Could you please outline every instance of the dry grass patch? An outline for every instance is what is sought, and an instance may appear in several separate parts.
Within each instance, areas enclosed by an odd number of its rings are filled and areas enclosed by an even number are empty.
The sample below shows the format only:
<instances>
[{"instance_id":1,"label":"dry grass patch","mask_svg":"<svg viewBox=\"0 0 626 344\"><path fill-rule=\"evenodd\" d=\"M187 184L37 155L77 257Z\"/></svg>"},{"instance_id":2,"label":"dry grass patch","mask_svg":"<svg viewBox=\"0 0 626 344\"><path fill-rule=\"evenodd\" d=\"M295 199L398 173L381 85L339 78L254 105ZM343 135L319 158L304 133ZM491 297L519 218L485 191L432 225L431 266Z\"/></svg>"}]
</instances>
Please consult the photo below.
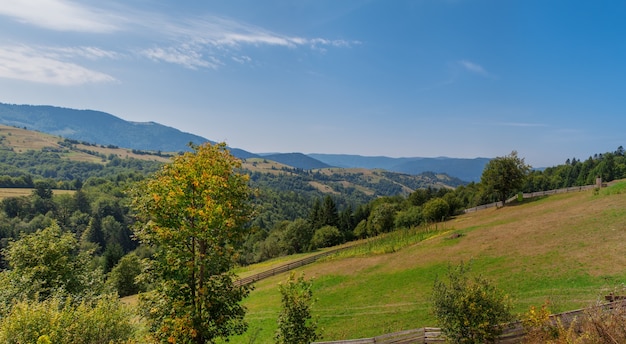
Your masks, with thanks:
<instances>
[{"instance_id":1,"label":"dry grass patch","mask_svg":"<svg viewBox=\"0 0 626 344\"><path fill-rule=\"evenodd\" d=\"M0 200L11 197L29 196L33 193L34 189L28 188L0 188ZM76 191L72 190L53 190L53 195L68 194L72 194Z\"/></svg>"}]
</instances>

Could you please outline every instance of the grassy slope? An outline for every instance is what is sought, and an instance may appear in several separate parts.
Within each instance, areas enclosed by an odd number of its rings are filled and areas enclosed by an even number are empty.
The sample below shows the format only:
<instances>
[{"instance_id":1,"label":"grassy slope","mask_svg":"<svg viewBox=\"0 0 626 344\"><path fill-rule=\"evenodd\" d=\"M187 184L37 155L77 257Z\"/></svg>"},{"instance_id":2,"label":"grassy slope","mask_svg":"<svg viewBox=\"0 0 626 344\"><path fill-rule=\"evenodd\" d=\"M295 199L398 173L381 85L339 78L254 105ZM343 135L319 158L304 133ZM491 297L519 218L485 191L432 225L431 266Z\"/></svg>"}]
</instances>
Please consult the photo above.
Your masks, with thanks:
<instances>
[{"instance_id":1,"label":"grassy slope","mask_svg":"<svg viewBox=\"0 0 626 344\"><path fill-rule=\"evenodd\" d=\"M77 150L70 150L66 147L61 146L58 142L63 140L63 138L39 132L4 125L0 125L0 135L2 139L0 142L0 149L5 149L10 148L17 153L23 153L30 150L41 150L45 148L52 149L60 149L68 152L59 154L64 158L75 161L85 161L99 163L103 163L102 158L80 151L81 149L96 152L108 156L112 154L122 158L131 158L154 161L169 162L170 158L153 155L137 154L128 149L120 148L108 148L97 146L89 146L81 144L75 145Z\"/></svg>"},{"instance_id":2,"label":"grassy slope","mask_svg":"<svg viewBox=\"0 0 626 344\"><path fill-rule=\"evenodd\" d=\"M601 191L598 196L592 191L552 196L501 209L490 209L457 217L444 225L448 230L437 236L390 254L330 259L300 269L298 273L304 273L307 278L314 278L314 294L319 299L313 310L324 330L324 340L330 340L369 337L395 331L436 325L434 318L429 314L429 297L435 277L444 274L449 263L472 260L473 272L483 274L516 300L516 312L523 313L531 305L540 305L546 300L550 301L555 312L585 307L626 280L626 182ZM231 342L247 343L254 337L257 343L271 342L280 305L277 284L286 279L286 274L259 282L245 303L249 310L247 317L251 327L244 336L233 338ZM449 239L450 232L462 233L461 238Z\"/></svg>"}]
</instances>

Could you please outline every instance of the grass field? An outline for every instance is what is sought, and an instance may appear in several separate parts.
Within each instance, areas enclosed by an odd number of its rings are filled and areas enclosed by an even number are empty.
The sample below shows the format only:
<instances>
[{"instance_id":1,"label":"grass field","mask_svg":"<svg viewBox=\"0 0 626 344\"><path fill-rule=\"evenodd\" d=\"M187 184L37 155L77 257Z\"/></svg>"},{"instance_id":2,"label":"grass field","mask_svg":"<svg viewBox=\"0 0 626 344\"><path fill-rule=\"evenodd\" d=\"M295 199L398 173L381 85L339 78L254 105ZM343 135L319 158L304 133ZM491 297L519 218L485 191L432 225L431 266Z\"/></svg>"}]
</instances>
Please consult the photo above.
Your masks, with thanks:
<instances>
[{"instance_id":1,"label":"grass field","mask_svg":"<svg viewBox=\"0 0 626 344\"><path fill-rule=\"evenodd\" d=\"M34 189L26 188L0 188L0 200L10 197L14 197L25 196L31 195ZM74 190L53 190L53 195L66 194L71 194L75 192Z\"/></svg>"},{"instance_id":2,"label":"grass field","mask_svg":"<svg viewBox=\"0 0 626 344\"><path fill-rule=\"evenodd\" d=\"M333 340L370 337L390 332L435 325L435 320L430 313L430 294L435 278L444 274L449 264L457 264L462 261L471 262L474 273L483 275L513 297L516 312L523 313L532 305L541 305L546 299L550 301L552 311L557 312L585 307L626 281L626 182L621 182L595 193L591 191L550 196L499 209L489 209L456 217L445 223L425 236L421 231L415 231L416 239L389 240L390 244L381 244L382 249L359 251L353 254L347 253L298 269L307 278L313 278L314 292L318 300L313 309L324 332L323 340ZM282 274L256 283L255 289L245 303L249 310L247 317L250 325L247 334L230 339L235 343L261 343L272 342L280 301L277 285L288 277ZM246 274L263 271L268 266L252 267L246 270Z\"/></svg>"}]
</instances>

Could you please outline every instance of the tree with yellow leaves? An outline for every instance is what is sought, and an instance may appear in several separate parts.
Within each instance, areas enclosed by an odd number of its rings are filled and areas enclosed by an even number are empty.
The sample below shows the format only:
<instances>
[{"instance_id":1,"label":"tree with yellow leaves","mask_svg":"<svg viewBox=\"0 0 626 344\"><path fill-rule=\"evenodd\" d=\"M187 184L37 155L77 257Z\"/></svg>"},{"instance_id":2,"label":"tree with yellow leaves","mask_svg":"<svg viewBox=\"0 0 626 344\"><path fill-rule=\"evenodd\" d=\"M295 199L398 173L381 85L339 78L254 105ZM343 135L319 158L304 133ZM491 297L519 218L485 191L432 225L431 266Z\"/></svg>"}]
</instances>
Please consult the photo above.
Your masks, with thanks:
<instances>
[{"instance_id":1,"label":"tree with yellow leaves","mask_svg":"<svg viewBox=\"0 0 626 344\"><path fill-rule=\"evenodd\" d=\"M239 303L250 292L248 287L235 285L232 269L240 247L248 231L246 226L251 214L249 201L251 193L248 184L248 176L236 172L242 163L229 153L224 142L214 145L207 143L199 146L192 145L193 152L188 152L174 158L173 162L166 165L151 178L138 183L132 190L132 207L139 218L134 232L142 242L152 246L156 252L150 271L155 287L154 291L141 295L142 309L151 326L151 331L157 341L179 343L208 343L217 338L226 338L231 335L243 333L247 326L244 320L245 308Z\"/></svg>"}]
</instances>

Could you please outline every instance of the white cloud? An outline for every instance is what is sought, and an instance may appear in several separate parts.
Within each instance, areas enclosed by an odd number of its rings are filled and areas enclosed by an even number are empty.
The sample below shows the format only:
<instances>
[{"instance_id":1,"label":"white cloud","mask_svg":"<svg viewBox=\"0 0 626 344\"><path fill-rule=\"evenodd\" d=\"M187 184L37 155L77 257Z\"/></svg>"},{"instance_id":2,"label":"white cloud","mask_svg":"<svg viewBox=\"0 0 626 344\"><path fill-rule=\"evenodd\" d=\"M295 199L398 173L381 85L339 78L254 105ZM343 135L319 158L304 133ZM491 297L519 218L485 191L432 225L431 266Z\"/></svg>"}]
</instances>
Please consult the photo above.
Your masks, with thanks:
<instances>
[{"instance_id":1,"label":"white cloud","mask_svg":"<svg viewBox=\"0 0 626 344\"><path fill-rule=\"evenodd\" d=\"M54 54L50 54L43 50L39 50L24 46L0 46L0 77L39 83L69 86L91 83L112 82L116 79L106 74L91 70L71 62L66 62L59 59L55 58Z\"/></svg>"},{"instance_id":2,"label":"white cloud","mask_svg":"<svg viewBox=\"0 0 626 344\"><path fill-rule=\"evenodd\" d=\"M114 15L112 12L86 7L76 3L66 0L3 0L0 4L0 15L11 17L22 23L58 31L70 31L100 33L105 33L119 30L118 25L114 24L121 20L121 16Z\"/></svg>"}]
</instances>

